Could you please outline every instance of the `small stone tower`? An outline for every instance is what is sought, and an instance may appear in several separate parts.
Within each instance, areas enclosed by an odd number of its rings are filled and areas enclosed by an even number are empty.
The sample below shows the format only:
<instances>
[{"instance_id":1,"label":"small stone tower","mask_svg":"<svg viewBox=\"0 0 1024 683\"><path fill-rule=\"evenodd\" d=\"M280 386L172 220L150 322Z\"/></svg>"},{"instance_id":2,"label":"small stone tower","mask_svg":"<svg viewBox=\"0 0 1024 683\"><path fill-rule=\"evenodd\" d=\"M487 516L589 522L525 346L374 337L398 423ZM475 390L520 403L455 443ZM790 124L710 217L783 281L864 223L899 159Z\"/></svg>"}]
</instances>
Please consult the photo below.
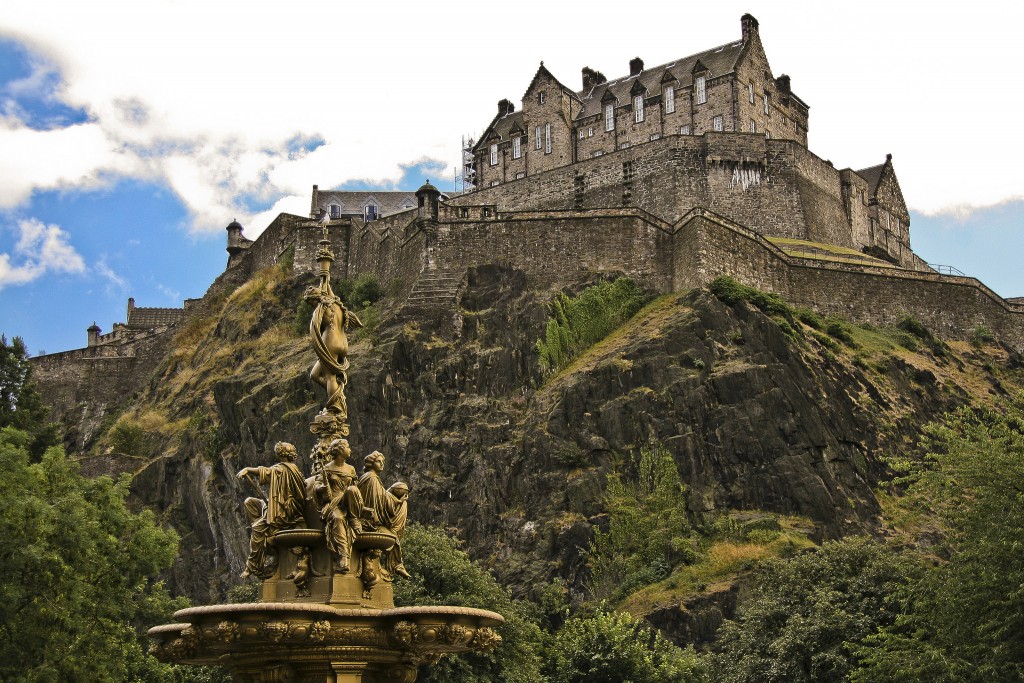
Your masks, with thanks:
<instances>
[{"instance_id":1,"label":"small stone tower","mask_svg":"<svg viewBox=\"0 0 1024 683\"><path fill-rule=\"evenodd\" d=\"M440 191L428 181L415 192L418 203L418 219L423 220L437 221L439 212L439 203Z\"/></svg>"},{"instance_id":2,"label":"small stone tower","mask_svg":"<svg viewBox=\"0 0 1024 683\"><path fill-rule=\"evenodd\" d=\"M87 346L92 347L97 346L99 342L99 337L101 333L101 328L94 322L87 330Z\"/></svg>"},{"instance_id":3,"label":"small stone tower","mask_svg":"<svg viewBox=\"0 0 1024 683\"><path fill-rule=\"evenodd\" d=\"M242 243L242 236L243 226L234 219L226 228L227 232L227 245L226 249L229 254L229 261L243 251L244 247Z\"/></svg>"}]
</instances>

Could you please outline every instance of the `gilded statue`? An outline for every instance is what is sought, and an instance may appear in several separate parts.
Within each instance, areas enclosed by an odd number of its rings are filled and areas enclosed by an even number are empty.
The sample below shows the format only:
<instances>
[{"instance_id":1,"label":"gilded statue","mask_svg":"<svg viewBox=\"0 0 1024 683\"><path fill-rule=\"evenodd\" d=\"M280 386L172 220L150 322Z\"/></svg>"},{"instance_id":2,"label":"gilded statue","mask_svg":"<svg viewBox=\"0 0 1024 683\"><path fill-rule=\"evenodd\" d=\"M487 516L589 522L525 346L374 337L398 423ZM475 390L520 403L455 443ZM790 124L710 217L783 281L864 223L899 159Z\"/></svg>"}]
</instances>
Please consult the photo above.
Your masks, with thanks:
<instances>
[{"instance_id":1,"label":"gilded statue","mask_svg":"<svg viewBox=\"0 0 1024 683\"><path fill-rule=\"evenodd\" d=\"M344 391L348 380L347 371L349 364L347 356L349 347L346 328L361 328L362 323L356 314L346 308L340 297L334 294L330 285L329 271L323 271L319 286L311 286L306 289L303 296L304 300L314 306L309 328L310 337L317 359L309 372L311 379L325 388L327 395L325 410L337 415L343 420L347 418L347 405Z\"/></svg>"},{"instance_id":2,"label":"gilded statue","mask_svg":"<svg viewBox=\"0 0 1024 683\"><path fill-rule=\"evenodd\" d=\"M294 527L303 521L303 512L305 497L305 483L301 472L295 463L296 449L291 443L278 442L274 449L278 462L271 466L246 467L237 473L238 480L247 479L256 484L268 484L268 494L266 499L250 497L245 500L244 508L251 526L250 551L246 567L240 578L245 578L261 572L269 539L278 531Z\"/></svg>"},{"instance_id":3,"label":"gilded statue","mask_svg":"<svg viewBox=\"0 0 1024 683\"><path fill-rule=\"evenodd\" d=\"M324 451L330 459L323 467L314 488L315 499L320 507L327 547L332 554L334 571L341 574L349 573L352 544L356 534L362 531L360 519L363 507L363 499L360 491L355 485L356 469L346 461L352 454L347 440L338 438L331 441Z\"/></svg>"},{"instance_id":4,"label":"gilded statue","mask_svg":"<svg viewBox=\"0 0 1024 683\"><path fill-rule=\"evenodd\" d=\"M363 499L364 517L362 524L364 529L389 531L398 539L394 546L383 553L382 566L389 574L409 578L409 574L404 566L400 542L403 535L408 515L408 502L409 488L404 482L397 482L385 490L379 475L384 468L385 458L381 452L375 451L364 458L364 472L357 485Z\"/></svg>"}]
</instances>

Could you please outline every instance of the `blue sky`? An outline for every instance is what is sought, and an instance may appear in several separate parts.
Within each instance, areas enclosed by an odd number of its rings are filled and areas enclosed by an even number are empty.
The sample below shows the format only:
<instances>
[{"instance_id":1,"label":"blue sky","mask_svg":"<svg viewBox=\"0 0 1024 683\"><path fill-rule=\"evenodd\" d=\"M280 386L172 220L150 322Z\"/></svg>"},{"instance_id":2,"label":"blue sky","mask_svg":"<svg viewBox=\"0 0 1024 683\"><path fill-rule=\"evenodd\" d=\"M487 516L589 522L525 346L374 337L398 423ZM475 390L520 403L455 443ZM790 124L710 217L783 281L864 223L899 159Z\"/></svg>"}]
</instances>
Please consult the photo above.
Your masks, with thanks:
<instances>
[{"instance_id":1,"label":"blue sky","mask_svg":"<svg viewBox=\"0 0 1024 683\"><path fill-rule=\"evenodd\" d=\"M773 72L791 74L794 91L811 105L810 149L840 168L875 166L891 153L912 217L912 245L926 261L958 267L1005 296L1024 296L1024 277L1015 259L1022 246L1024 175L1018 170L1024 144L1013 123L1024 104L1017 67L1017 30L1024 22L1024 4L981 0L966 14L959 4L933 3L925 13L915 4L865 0L853 7L793 0L749 4L725 0L706 7L699 23L683 8L640 0L631 6L641 21L608 21L622 6L601 0L586 4L523 0L514 22L500 3L451 2L441 6L402 0L390 4L387 18L372 7L314 0L248 3L246 13L221 0L155 0L128 4L110 0L8 0L0 17L0 333L24 336L30 350L51 352L84 346L86 328L95 320L105 332L123 318L129 295L141 306L178 306L184 298L200 296L226 263L224 226L236 217L253 238L281 211L306 214L311 186L414 189L428 177L441 188L452 188L461 137L480 134L502 97L518 102L540 60L568 85L576 87L582 65L616 76L638 54L653 65L739 38L739 16L748 10L757 15ZM985 68L963 55L985 54Z\"/></svg>"}]
</instances>

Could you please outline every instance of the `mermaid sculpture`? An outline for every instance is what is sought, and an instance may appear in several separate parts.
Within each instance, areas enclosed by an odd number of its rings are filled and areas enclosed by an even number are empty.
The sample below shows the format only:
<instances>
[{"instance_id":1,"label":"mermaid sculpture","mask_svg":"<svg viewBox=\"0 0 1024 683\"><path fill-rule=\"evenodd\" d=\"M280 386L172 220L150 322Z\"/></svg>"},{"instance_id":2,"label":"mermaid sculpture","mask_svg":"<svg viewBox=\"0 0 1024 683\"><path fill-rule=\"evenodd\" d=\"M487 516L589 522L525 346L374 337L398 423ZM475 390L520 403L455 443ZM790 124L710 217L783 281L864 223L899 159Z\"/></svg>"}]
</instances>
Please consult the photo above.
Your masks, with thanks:
<instances>
[{"instance_id":1,"label":"mermaid sculpture","mask_svg":"<svg viewBox=\"0 0 1024 683\"><path fill-rule=\"evenodd\" d=\"M318 257L322 264L319 285L307 287L303 299L315 307L310 323L309 332L317 360L312 367L310 374L311 379L324 387L328 395L324 411L332 413L343 423L347 423L347 407L345 395L345 387L348 381L347 370L349 366L346 327L361 328L362 323L356 314L346 308L341 298L334 294L330 286L329 265L324 268L324 259L334 259L322 241L321 252Z\"/></svg>"}]
</instances>

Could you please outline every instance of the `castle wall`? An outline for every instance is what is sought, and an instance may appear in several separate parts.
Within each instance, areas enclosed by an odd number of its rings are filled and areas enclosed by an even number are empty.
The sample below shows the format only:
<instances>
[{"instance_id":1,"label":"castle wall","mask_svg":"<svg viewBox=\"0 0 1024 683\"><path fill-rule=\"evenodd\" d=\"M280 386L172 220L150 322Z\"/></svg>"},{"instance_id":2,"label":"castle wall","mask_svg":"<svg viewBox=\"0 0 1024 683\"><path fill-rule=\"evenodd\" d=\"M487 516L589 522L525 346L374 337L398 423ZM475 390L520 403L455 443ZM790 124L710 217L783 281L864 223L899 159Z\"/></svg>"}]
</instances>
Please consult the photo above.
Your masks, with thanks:
<instances>
[{"instance_id":1,"label":"castle wall","mask_svg":"<svg viewBox=\"0 0 1024 683\"><path fill-rule=\"evenodd\" d=\"M166 355L176 330L176 326L166 326L143 334L137 335L122 343L90 347L36 357L32 358L33 378L51 410L52 418L67 426L73 426L78 428L65 434L65 445L71 453L83 453L100 431L106 417L131 398L133 394L144 386Z\"/></svg>"},{"instance_id":2,"label":"castle wall","mask_svg":"<svg viewBox=\"0 0 1024 683\"><path fill-rule=\"evenodd\" d=\"M344 237L348 261L343 276L352 279L364 273L373 273L381 284L401 298L407 296L419 274L423 270L427 256L426 236L415 219L416 211L408 211L379 220L366 223L356 220L352 221Z\"/></svg>"},{"instance_id":3,"label":"castle wall","mask_svg":"<svg viewBox=\"0 0 1024 683\"><path fill-rule=\"evenodd\" d=\"M433 246L439 261L456 270L487 263L507 263L528 273L534 286L551 287L562 286L579 280L581 274L597 272L625 272L656 291L667 291L671 288L672 254L669 226L632 209L589 214L581 212L531 213L500 214L492 219L440 222Z\"/></svg>"},{"instance_id":4,"label":"castle wall","mask_svg":"<svg viewBox=\"0 0 1024 683\"><path fill-rule=\"evenodd\" d=\"M1024 349L1024 305L1006 302L974 278L942 276L936 273L815 262L788 257L745 228L698 217L686 223L676 234L676 287L680 289L705 285L719 275L728 275L745 284L777 293L792 305L811 308L825 315L838 315L855 322L889 325L908 315L917 319L938 336L951 339L967 339L976 327L983 326L993 331L1001 340L1018 349Z\"/></svg>"}]
</instances>

